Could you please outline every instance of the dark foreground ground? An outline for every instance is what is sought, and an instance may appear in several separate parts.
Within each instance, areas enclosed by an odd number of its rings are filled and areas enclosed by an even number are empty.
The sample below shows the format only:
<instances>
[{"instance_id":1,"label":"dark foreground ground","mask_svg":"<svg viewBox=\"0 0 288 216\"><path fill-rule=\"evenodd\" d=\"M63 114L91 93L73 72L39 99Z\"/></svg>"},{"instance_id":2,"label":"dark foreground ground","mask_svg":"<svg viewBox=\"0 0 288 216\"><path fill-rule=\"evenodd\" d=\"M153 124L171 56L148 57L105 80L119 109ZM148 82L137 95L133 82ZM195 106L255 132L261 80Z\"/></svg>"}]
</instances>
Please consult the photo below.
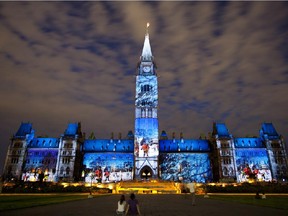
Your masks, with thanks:
<instances>
[{"instance_id":1,"label":"dark foreground ground","mask_svg":"<svg viewBox=\"0 0 288 216\"><path fill-rule=\"evenodd\" d=\"M191 215L196 216L223 216L227 215L236 216L270 216L288 216L287 210L283 210L272 208L241 204L204 198L197 196L196 199L196 206L191 206L191 197L183 195L143 195L137 194L135 198L139 199L142 216L187 216ZM34 207L25 209L4 211L0 212L0 216L47 216L45 215L54 216L77 216L81 215L86 216L114 216L118 199L120 195L108 195L106 196L96 196L96 197L78 201L74 201L44 206ZM129 195L126 195L127 200Z\"/></svg>"}]
</instances>

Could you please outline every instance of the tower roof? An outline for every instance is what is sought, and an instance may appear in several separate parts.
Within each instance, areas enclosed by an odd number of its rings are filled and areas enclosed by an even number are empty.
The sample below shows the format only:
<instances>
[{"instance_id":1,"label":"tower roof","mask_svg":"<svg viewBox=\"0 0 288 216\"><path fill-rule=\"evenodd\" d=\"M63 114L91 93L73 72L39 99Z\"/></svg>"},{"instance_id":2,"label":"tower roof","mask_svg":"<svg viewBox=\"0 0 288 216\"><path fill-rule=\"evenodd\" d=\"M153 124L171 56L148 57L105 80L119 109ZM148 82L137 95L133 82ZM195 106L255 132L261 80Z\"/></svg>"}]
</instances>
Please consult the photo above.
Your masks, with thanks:
<instances>
[{"instance_id":1,"label":"tower roof","mask_svg":"<svg viewBox=\"0 0 288 216\"><path fill-rule=\"evenodd\" d=\"M150 44L149 37L148 29L149 27L149 23L147 23L147 30L145 36L143 48L142 52L141 59L145 61L146 60L148 61L152 60L153 57Z\"/></svg>"},{"instance_id":2,"label":"tower roof","mask_svg":"<svg viewBox=\"0 0 288 216\"><path fill-rule=\"evenodd\" d=\"M224 123L214 123L213 126L213 133L214 135L218 135L219 138L230 138L231 135L230 134L228 129Z\"/></svg>"},{"instance_id":3,"label":"tower roof","mask_svg":"<svg viewBox=\"0 0 288 216\"><path fill-rule=\"evenodd\" d=\"M21 123L21 124L16 134L15 133L15 137L25 137L26 135L31 133L33 129L32 128L32 124L28 122L29 123Z\"/></svg>"},{"instance_id":4,"label":"tower roof","mask_svg":"<svg viewBox=\"0 0 288 216\"><path fill-rule=\"evenodd\" d=\"M261 128L260 133L260 135L262 131L262 134L267 136L270 139L279 139L279 136L277 132L272 123L263 123Z\"/></svg>"},{"instance_id":5,"label":"tower roof","mask_svg":"<svg viewBox=\"0 0 288 216\"><path fill-rule=\"evenodd\" d=\"M64 136L74 136L80 133L81 133L81 129L78 127L82 127L80 125L80 123L69 123L64 133Z\"/></svg>"}]
</instances>

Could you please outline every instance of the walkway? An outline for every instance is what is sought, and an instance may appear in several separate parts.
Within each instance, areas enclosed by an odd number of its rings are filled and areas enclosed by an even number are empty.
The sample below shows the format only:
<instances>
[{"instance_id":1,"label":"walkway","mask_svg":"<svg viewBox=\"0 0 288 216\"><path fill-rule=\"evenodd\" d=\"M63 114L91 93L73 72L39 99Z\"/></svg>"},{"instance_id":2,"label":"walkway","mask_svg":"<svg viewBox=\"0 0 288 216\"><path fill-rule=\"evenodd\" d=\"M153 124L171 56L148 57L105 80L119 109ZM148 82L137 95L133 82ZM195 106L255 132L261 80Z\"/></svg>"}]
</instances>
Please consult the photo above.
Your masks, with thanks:
<instances>
[{"instance_id":1,"label":"walkway","mask_svg":"<svg viewBox=\"0 0 288 216\"><path fill-rule=\"evenodd\" d=\"M260 216L267 215L288 216L288 211L277 209L272 208L241 204L210 199L206 199L198 196L196 198L196 206L191 206L191 197L185 197L185 195L145 195L136 194L136 198L139 200L142 213L142 216L199 216L221 216L225 215L242 216ZM43 216L47 215L60 216L113 216L116 208L116 204L120 195L105 195L83 200L45 206L36 207L19 210L13 210L1 212L1 216L21 216L25 215L34 216ZM128 200L128 195L125 196Z\"/></svg>"}]
</instances>

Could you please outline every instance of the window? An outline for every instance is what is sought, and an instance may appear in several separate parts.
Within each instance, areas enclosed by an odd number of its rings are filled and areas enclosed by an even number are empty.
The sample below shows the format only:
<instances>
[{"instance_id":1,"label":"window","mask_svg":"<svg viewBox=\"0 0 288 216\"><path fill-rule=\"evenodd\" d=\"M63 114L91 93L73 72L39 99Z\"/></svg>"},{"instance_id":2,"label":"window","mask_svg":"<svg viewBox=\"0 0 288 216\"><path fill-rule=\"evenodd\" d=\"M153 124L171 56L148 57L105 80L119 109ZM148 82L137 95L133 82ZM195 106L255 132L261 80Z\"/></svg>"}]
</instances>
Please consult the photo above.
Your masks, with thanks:
<instances>
[{"instance_id":1,"label":"window","mask_svg":"<svg viewBox=\"0 0 288 216\"><path fill-rule=\"evenodd\" d=\"M60 169L60 174L63 175L64 169L62 166Z\"/></svg>"},{"instance_id":2,"label":"window","mask_svg":"<svg viewBox=\"0 0 288 216\"><path fill-rule=\"evenodd\" d=\"M64 148L73 148L73 144L71 143L65 143L64 146Z\"/></svg>"},{"instance_id":3,"label":"window","mask_svg":"<svg viewBox=\"0 0 288 216\"><path fill-rule=\"evenodd\" d=\"M14 143L14 147L17 148L22 148L23 147L23 143L19 142L15 142L17 143Z\"/></svg>"},{"instance_id":4,"label":"window","mask_svg":"<svg viewBox=\"0 0 288 216\"><path fill-rule=\"evenodd\" d=\"M19 158L12 158L11 161L12 164L17 164L19 160Z\"/></svg>"},{"instance_id":5,"label":"window","mask_svg":"<svg viewBox=\"0 0 288 216\"><path fill-rule=\"evenodd\" d=\"M231 164L231 159L228 157L224 157L223 160L223 164Z\"/></svg>"},{"instance_id":6,"label":"window","mask_svg":"<svg viewBox=\"0 0 288 216\"><path fill-rule=\"evenodd\" d=\"M152 115L152 108L149 108L148 111L148 117L150 117L151 119Z\"/></svg>"},{"instance_id":7,"label":"window","mask_svg":"<svg viewBox=\"0 0 288 216\"><path fill-rule=\"evenodd\" d=\"M66 174L69 175L70 173L70 167L67 167L66 170Z\"/></svg>"},{"instance_id":8,"label":"window","mask_svg":"<svg viewBox=\"0 0 288 216\"><path fill-rule=\"evenodd\" d=\"M226 176L228 175L228 170L225 166L223 169L223 175Z\"/></svg>"},{"instance_id":9,"label":"window","mask_svg":"<svg viewBox=\"0 0 288 216\"><path fill-rule=\"evenodd\" d=\"M152 86L147 84L143 86L141 86L141 92L148 92L152 90Z\"/></svg>"},{"instance_id":10,"label":"window","mask_svg":"<svg viewBox=\"0 0 288 216\"><path fill-rule=\"evenodd\" d=\"M70 158L69 157L66 157L62 158L62 163L64 164L68 164L70 162Z\"/></svg>"},{"instance_id":11,"label":"window","mask_svg":"<svg viewBox=\"0 0 288 216\"><path fill-rule=\"evenodd\" d=\"M141 104L143 106L147 106L145 105L152 106L152 102L150 101L142 101Z\"/></svg>"}]
</instances>

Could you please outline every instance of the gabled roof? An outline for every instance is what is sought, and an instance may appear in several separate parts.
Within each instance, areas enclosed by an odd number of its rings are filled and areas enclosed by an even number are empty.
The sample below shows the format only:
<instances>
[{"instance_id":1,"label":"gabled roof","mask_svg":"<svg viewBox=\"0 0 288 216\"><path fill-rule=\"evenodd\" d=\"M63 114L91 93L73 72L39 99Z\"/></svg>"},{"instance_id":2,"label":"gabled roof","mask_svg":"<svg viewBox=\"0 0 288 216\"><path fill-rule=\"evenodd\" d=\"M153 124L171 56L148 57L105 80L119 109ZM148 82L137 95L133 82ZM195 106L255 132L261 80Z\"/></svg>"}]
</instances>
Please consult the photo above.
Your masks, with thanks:
<instances>
[{"instance_id":1,"label":"gabled roof","mask_svg":"<svg viewBox=\"0 0 288 216\"><path fill-rule=\"evenodd\" d=\"M27 123L21 123L21 124L16 134L15 133L15 137L24 137L28 134L29 134L33 133L32 124L33 123L29 123L29 122Z\"/></svg>"}]
</instances>

